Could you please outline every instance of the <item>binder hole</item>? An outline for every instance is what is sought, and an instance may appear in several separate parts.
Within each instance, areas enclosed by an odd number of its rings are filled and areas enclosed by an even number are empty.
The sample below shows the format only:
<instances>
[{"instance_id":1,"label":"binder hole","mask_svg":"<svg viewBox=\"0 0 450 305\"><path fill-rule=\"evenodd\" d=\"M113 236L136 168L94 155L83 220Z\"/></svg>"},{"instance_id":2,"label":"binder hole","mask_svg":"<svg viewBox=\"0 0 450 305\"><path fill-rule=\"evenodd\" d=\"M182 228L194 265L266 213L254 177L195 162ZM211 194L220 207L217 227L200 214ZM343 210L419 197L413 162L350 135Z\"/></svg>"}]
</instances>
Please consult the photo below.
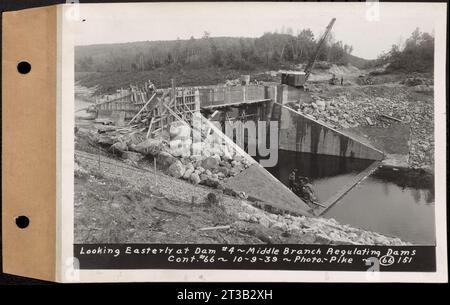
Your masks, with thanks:
<instances>
[{"instance_id":1,"label":"binder hole","mask_svg":"<svg viewBox=\"0 0 450 305\"><path fill-rule=\"evenodd\" d=\"M22 61L18 63L17 68L20 74L26 74L30 72L31 68L31 64L26 61Z\"/></svg>"},{"instance_id":2,"label":"binder hole","mask_svg":"<svg viewBox=\"0 0 450 305\"><path fill-rule=\"evenodd\" d=\"M23 215L21 216L16 217L15 221L17 226L21 229L24 229L28 227L29 223L30 222L28 217Z\"/></svg>"}]
</instances>

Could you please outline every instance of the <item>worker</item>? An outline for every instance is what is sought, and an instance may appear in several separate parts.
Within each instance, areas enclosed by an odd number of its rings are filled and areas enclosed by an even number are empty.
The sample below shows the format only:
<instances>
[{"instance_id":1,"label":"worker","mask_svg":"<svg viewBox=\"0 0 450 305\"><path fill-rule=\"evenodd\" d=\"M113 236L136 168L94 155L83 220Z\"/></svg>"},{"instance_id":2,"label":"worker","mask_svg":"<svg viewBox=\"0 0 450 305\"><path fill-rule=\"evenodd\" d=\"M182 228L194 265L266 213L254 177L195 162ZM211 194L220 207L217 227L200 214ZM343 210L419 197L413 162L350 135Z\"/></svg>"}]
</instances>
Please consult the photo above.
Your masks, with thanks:
<instances>
[{"instance_id":1,"label":"worker","mask_svg":"<svg viewBox=\"0 0 450 305\"><path fill-rule=\"evenodd\" d=\"M317 198L314 192L313 187L308 178L306 177L302 177L300 178L301 192L301 196L309 205L314 204L317 202Z\"/></svg>"},{"instance_id":2,"label":"worker","mask_svg":"<svg viewBox=\"0 0 450 305\"><path fill-rule=\"evenodd\" d=\"M335 85L337 83L337 79L335 74L333 73L332 72L332 77L329 82L331 85Z\"/></svg>"},{"instance_id":3,"label":"worker","mask_svg":"<svg viewBox=\"0 0 450 305\"><path fill-rule=\"evenodd\" d=\"M155 84L154 86L153 82L149 81L149 90L150 94L153 94L156 89Z\"/></svg>"},{"instance_id":4,"label":"worker","mask_svg":"<svg viewBox=\"0 0 450 305\"><path fill-rule=\"evenodd\" d=\"M302 186L298 183L298 179L296 175L297 175L298 169L295 169L291 171L291 172L288 179L289 181L289 189L293 191L297 196L301 196L298 194L300 194L302 190Z\"/></svg>"},{"instance_id":5,"label":"worker","mask_svg":"<svg viewBox=\"0 0 450 305\"><path fill-rule=\"evenodd\" d=\"M341 76L341 80L340 81L342 87L343 85L343 76Z\"/></svg>"},{"instance_id":6,"label":"worker","mask_svg":"<svg viewBox=\"0 0 450 305\"><path fill-rule=\"evenodd\" d=\"M318 202L312 185L308 177L302 177L297 175L299 169L295 169L291 171L288 179L289 181L289 188L298 196L305 201L306 204L313 209L318 206L317 202Z\"/></svg>"},{"instance_id":7,"label":"worker","mask_svg":"<svg viewBox=\"0 0 450 305\"><path fill-rule=\"evenodd\" d=\"M289 188L292 190L295 184L296 180L296 174L298 170L299 169L293 169L289 175L288 182L289 180Z\"/></svg>"}]
</instances>

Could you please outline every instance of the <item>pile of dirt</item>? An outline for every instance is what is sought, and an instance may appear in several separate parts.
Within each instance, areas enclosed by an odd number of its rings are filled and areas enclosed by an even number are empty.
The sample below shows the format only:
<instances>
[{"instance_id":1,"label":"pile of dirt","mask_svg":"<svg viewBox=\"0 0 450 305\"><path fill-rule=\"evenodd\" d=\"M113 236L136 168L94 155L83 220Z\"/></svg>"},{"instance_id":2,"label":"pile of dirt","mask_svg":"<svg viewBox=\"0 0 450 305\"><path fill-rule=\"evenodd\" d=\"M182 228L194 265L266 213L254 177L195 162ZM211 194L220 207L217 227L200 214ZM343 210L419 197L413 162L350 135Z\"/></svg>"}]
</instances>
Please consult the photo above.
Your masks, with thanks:
<instances>
[{"instance_id":1,"label":"pile of dirt","mask_svg":"<svg viewBox=\"0 0 450 305\"><path fill-rule=\"evenodd\" d=\"M329 73L331 73L337 75L346 75L358 72L359 70L359 69L351 65L345 65L347 66L341 65L332 64L330 68L329 69Z\"/></svg>"}]
</instances>

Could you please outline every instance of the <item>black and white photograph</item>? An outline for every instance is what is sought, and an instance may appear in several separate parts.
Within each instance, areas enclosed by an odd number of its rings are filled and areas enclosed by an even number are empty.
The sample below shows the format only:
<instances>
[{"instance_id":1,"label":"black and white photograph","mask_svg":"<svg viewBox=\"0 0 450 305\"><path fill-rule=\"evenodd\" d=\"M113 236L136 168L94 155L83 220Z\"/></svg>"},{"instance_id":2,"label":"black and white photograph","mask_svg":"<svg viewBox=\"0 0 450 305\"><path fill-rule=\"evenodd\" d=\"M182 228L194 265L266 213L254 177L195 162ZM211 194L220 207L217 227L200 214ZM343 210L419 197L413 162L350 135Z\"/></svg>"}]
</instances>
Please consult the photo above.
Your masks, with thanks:
<instances>
[{"instance_id":1,"label":"black and white photograph","mask_svg":"<svg viewBox=\"0 0 450 305\"><path fill-rule=\"evenodd\" d=\"M81 5L78 22L74 22L74 158L73 239L76 257L81 260L90 254L108 255L152 245L208 245L226 250L235 247L298 245L341 246L350 250L354 246L388 246L392 251L386 255L397 259L394 247L428 246L434 250L437 242L436 215L445 210L446 200L436 201L435 124L436 106L445 111L445 100L436 100L435 71L438 53L445 66L445 48L437 53L436 23L443 7L425 3L382 3L373 1L365 3L186 3ZM396 263L412 259L416 250L406 250ZM214 258L212 250L199 250L203 258ZM347 265L334 270L353 270ZM98 264L109 270L108 261ZM408 271L406 266L396 270ZM381 261L382 266L393 264Z\"/></svg>"}]
</instances>

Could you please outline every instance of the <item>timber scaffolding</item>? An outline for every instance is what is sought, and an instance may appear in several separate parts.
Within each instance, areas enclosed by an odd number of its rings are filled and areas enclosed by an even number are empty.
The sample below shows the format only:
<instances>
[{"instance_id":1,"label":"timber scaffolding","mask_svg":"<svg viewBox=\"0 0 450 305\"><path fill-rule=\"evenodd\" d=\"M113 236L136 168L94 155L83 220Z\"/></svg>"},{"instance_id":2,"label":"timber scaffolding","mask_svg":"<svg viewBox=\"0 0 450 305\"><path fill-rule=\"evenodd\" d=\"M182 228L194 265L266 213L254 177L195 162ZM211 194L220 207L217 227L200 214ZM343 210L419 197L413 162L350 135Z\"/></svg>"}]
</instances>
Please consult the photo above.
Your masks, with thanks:
<instances>
[{"instance_id":1,"label":"timber scaffolding","mask_svg":"<svg viewBox=\"0 0 450 305\"><path fill-rule=\"evenodd\" d=\"M267 97L268 86L256 85L180 87L176 87L172 79L172 88L152 90L150 86L151 82L145 82L142 87L131 85L126 89L119 89L115 94L105 95L96 99L97 119L111 119L118 126L130 125L133 123L147 123L149 127L148 132L149 136L163 130L173 121L178 120L191 124L193 113L203 110L211 110L248 104L260 103L270 101Z\"/></svg>"},{"instance_id":2,"label":"timber scaffolding","mask_svg":"<svg viewBox=\"0 0 450 305\"><path fill-rule=\"evenodd\" d=\"M111 119L118 126L137 124L144 124L148 126L147 138L169 126L173 121L178 120L191 123L194 112L200 111L199 92L197 88L176 88L172 81L172 88L152 90L146 82L143 87L132 86L128 89L120 89L116 94L105 96L97 100L96 108L99 119Z\"/></svg>"}]
</instances>

